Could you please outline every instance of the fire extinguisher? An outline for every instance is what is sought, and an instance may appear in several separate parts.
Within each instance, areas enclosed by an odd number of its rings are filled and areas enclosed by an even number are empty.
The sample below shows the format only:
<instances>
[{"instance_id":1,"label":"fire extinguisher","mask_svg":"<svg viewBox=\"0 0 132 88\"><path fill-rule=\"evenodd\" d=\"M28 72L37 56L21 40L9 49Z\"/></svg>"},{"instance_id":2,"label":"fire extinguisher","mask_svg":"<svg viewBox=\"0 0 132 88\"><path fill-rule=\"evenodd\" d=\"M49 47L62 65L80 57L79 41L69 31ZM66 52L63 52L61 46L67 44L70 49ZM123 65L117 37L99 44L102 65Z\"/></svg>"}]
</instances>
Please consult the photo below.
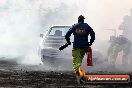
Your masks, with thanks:
<instances>
[{"instance_id":1,"label":"fire extinguisher","mask_svg":"<svg viewBox=\"0 0 132 88\"><path fill-rule=\"evenodd\" d=\"M88 47L87 60L87 66L93 66L92 59L92 48L90 47Z\"/></svg>"}]
</instances>

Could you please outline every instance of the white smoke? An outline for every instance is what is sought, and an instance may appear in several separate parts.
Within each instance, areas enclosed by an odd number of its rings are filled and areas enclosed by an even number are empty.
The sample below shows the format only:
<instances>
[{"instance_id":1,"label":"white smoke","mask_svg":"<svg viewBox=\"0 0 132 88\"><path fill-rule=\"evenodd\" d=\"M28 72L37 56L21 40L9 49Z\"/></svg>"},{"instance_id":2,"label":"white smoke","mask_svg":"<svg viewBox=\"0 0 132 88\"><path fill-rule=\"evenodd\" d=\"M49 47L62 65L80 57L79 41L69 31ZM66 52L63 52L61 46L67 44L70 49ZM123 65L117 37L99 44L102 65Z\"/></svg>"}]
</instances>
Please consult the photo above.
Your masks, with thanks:
<instances>
[{"instance_id":1,"label":"white smoke","mask_svg":"<svg viewBox=\"0 0 132 88\"><path fill-rule=\"evenodd\" d=\"M95 0L44 0L0 0L0 56L3 57L19 57L23 58L19 61L22 63L31 64L37 64L41 62L38 56L38 51L37 51L39 44L40 40L39 35L41 33L45 33L46 30L52 25L71 25L77 22L77 16L81 14L85 16L86 20L89 24L95 31L97 35L95 36L101 40L107 40L104 38L109 37L105 33L104 29L111 28L117 29L122 20L123 16L129 13L129 11L132 6L132 1L130 0L126 0L122 1L118 0L99 0L101 1ZM94 48L97 44L98 47L102 47L104 45L94 42Z\"/></svg>"},{"instance_id":2,"label":"white smoke","mask_svg":"<svg viewBox=\"0 0 132 88\"><path fill-rule=\"evenodd\" d=\"M0 12L1 17L0 22L0 30L1 28L0 37L0 56L4 57L13 58L19 57L22 58L21 62L24 63L29 63L34 64L40 62L40 61L37 56L37 50L39 39L39 34L40 30L41 30L39 25L38 10L37 6L31 4L34 4L28 0L8 0L1 0L2 3L0 5L1 5Z\"/></svg>"},{"instance_id":3,"label":"white smoke","mask_svg":"<svg viewBox=\"0 0 132 88\"><path fill-rule=\"evenodd\" d=\"M38 56L38 49L40 40L39 35L42 31L43 32L45 33L46 29L44 29L48 26L49 27L54 24L58 21L58 24L60 24L60 22L64 24L66 24L68 23L66 19L65 21L66 14L67 16L73 13L71 12L74 12L69 10L73 7L67 7L69 6L64 3L60 3L61 2L55 3L54 2L47 0L5 0L0 0L0 17L1 15L0 22L0 56L2 57L11 58L21 58L21 60L19 59L20 64L21 63L28 64L37 64L41 62L40 58ZM63 5L67 11L61 11L64 9L62 9ZM59 19L61 20L56 20Z\"/></svg>"}]
</instances>

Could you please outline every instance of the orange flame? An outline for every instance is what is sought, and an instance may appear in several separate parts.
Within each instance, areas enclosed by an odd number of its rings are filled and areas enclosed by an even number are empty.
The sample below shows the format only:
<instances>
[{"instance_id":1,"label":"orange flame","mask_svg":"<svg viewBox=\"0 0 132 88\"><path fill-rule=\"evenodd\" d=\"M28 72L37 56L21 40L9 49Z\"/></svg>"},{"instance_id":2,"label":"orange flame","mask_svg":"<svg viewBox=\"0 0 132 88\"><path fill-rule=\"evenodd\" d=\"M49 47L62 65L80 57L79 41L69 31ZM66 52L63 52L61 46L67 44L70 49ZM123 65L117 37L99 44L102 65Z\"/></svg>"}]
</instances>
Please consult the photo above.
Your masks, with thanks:
<instances>
[{"instance_id":1,"label":"orange flame","mask_svg":"<svg viewBox=\"0 0 132 88\"><path fill-rule=\"evenodd\" d=\"M79 72L81 76L85 76L86 75L86 71L82 69L81 65L79 68Z\"/></svg>"}]
</instances>

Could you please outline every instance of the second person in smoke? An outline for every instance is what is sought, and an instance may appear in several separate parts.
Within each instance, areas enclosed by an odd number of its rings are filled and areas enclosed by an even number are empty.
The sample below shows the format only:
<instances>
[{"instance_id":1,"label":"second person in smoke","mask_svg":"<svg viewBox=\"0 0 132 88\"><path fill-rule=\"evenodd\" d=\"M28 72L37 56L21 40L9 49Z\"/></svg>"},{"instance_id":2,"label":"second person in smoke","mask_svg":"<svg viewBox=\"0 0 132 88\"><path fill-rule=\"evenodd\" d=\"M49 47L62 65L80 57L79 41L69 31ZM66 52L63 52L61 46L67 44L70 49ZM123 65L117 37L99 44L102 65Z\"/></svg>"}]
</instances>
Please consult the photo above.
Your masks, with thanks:
<instances>
[{"instance_id":1,"label":"second person in smoke","mask_svg":"<svg viewBox=\"0 0 132 88\"><path fill-rule=\"evenodd\" d=\"M129 40L123 35L121 35L117 37L113 36L110 38L110 43L111 43L109 48L108 51L108 60L111 67L112 65L112 68L115 67L115 63L119 53L122 51L123 51L122 60L122 65L126 67L128 64L128 60L129 62L128 58L129 60L128 56L130 52L131 44L130 40Z\"/></svg>"},{"instance_id":2,"label":"second person in smoke","mask_svg":"<svg viewBox=\"0 0 132 88\"><path fill-rule=\"evenodd\" d=\"M86 52L87 52L87 48L90 46L91 46L95 39L95 33L91 27L86 23L84 23L84 18L85 20L84 16L80 15L78 18L78 23L74 24L69 30L66 34L65 37L66 40L69 45L71 45L70 38L70 37L73 32L74 38L72 53L73 63L73 68L77 77L77 80L80 76L79 70L82 63L83 58ZM91 37L90 42L88 42L88 37L89 33Z\"/></svg>"}]
</instances>

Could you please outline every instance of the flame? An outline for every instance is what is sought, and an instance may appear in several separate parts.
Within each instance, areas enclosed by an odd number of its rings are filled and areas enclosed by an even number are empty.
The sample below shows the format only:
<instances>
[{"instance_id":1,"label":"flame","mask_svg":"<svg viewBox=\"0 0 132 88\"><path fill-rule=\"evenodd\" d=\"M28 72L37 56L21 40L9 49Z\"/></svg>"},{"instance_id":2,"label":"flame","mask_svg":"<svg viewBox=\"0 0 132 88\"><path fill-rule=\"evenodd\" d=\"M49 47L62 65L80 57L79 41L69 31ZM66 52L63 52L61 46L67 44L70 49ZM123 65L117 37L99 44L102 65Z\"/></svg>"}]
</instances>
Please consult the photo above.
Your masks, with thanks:
<instances>
[{"instance_id":1,"label":"flame","mask_svg":"<svg viewBox=\"0 0 132 88\"><path fill-rule=\"evenodd\" d=\"M79 72L81 76L85 76L86 75L86 71L82 69L82 66L79 67Z\"/></svg>"}]
</instances>

